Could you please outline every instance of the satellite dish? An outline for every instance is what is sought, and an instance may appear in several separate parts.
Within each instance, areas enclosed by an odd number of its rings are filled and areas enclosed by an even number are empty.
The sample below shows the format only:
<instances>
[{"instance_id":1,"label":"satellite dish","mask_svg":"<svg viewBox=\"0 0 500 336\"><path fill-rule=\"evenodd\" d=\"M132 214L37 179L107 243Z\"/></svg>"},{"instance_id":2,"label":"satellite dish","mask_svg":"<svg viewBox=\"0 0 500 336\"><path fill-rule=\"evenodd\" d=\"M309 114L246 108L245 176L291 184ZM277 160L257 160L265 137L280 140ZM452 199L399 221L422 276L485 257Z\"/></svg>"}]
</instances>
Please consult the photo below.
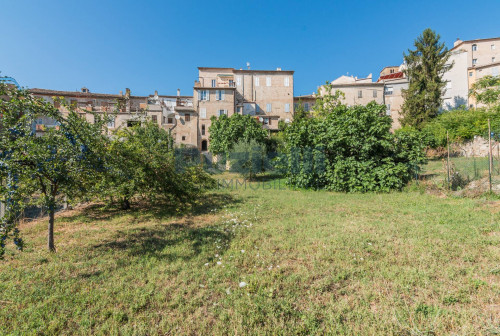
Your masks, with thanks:
<instances>
[{"instance_id":1,"label":"satellite dish","mask_svg":"<svg viewBox=\"0 0 500 336\"><path fill-rule=\"evenodd\" d=\"M261 117L259 117L259 121L262 122L265 120Z\"/></svg>"},{"instance_id":2,"label":"satellite dish","mask_svg":"<svg viewBox=\"0 0 500 336\"><path fill-rule=\"evenodd\" d=\"M178 115L176 115L175 118L176 120L180 120L180 116Z\"/></svg>"}]
</instances>

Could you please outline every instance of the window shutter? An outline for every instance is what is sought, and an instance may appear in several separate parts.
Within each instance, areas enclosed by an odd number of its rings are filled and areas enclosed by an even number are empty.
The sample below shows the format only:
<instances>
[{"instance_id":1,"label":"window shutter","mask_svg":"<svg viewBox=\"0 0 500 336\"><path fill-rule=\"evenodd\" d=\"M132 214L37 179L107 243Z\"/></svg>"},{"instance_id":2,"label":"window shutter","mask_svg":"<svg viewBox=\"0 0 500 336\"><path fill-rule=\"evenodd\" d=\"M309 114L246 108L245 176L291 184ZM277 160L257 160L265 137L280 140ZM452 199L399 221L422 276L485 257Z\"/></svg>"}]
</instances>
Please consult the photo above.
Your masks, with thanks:
<instances>
[{"instance_id":1,"label":"window shutter","mask_svg":"<svg viewBox=\"0 0 500 336\"><path fill-rule=\"evenodd\" d=\"M259 76L255 77L255 86L259 86L260 82L259 84L259 77L257 77Z\"/></svg>"},{"instance_id":2,"label":"window shutter","mask_svg":"<svg viewBox=\"0 0 500 336\"><path fill-rule=\"evenodd\" d=\"M221 100L224 101L225 99L225 90L221 90Z\"/></svg>"},{"instance_id":3,"label":"window shutter","mask_svg":"<svg viewBox=\"0 0 500 336\"><path fill-rule=\"evenodd\" d=\"M218 102L219 98L219 92L221 91L217 90L216 91L216 99Z\"/></svg>"}]
</instances>

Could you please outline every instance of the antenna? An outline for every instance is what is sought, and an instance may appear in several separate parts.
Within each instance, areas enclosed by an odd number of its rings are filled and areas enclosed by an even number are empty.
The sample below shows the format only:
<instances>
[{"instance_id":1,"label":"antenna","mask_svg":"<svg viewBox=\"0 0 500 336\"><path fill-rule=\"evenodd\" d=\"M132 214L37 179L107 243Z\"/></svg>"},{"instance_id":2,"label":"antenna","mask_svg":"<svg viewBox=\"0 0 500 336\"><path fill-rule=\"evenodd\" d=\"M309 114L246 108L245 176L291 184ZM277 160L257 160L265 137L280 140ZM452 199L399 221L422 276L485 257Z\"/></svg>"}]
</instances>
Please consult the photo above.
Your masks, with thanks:
<instances>
[{"instance_id":1,"label":"antenna","mask_svg":"<svg viewBox=\"0 0 500 336\"><path fill-rule=\"evenodd\" d=\"M250 62L246 62L247 69L250 70Z\"/></svg>"}]
</instances>

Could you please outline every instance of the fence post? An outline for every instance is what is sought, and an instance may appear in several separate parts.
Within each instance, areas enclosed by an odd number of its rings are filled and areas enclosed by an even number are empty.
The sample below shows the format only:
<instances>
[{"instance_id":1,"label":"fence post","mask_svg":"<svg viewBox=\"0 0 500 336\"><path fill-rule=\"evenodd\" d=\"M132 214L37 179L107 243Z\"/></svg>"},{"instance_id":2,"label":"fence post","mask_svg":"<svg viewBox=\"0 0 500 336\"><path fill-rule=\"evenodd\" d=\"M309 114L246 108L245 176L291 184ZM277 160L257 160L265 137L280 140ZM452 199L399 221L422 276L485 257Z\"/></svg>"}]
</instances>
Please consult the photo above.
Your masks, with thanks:
<instances>
[{"instance_id":1,"label":"fence post","mask_svg":"<svg viewBox=\"0 0 500 336\"><path fill-rule=\"evenodd\" d=\"M490 119L488 119L488 129L489 135L488 133L489 143L489 149L488 153L489 159L489 188L490 194L492 191L492 170L493 166L492 155L491 134L491 130Z\"/></svg>"},{"instance_id":2,"label":"fence post","mask_svg":"<svg viewBox=\"0 0 500 336\"><path fill-rule=\"evenodd\" d=\"M450 154L449 139L449 135L447 130L447 176L448 188L449 190L451 186L450 183Z\"/></svg>"}]
</instances>

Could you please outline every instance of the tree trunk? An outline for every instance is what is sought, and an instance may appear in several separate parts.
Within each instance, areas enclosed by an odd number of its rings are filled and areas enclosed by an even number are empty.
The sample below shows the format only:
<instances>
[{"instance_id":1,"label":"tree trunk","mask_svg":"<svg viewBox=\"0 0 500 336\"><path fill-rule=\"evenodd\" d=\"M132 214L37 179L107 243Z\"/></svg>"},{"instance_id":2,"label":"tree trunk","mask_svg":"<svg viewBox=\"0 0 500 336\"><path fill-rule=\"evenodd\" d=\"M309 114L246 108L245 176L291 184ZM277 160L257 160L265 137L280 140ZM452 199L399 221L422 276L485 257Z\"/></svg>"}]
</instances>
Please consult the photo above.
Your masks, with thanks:
<instances>
[{"instance_id":1,"label":"tree trunk","mask_svg":"<svg viewBox=\"0 0 500 336\"><path fill-rule=\"evenodd\" d=\"M127 210L131 208L130 203L128 198L123 198L122 204L121 208L123 209L121 210Z\"/></svg>"},{"instance_id":2,"label":"tree trunk","mask_svg":"<svg viewBox=\"0 0 500 336\"><path fill-rule=\"evenodd\" d=\"M54 252L56 251L54 244L54 216L55 210L53 207L49 209L49 215L48 234L48 247L49 251Z\"/></svg>"}]
</instances>

